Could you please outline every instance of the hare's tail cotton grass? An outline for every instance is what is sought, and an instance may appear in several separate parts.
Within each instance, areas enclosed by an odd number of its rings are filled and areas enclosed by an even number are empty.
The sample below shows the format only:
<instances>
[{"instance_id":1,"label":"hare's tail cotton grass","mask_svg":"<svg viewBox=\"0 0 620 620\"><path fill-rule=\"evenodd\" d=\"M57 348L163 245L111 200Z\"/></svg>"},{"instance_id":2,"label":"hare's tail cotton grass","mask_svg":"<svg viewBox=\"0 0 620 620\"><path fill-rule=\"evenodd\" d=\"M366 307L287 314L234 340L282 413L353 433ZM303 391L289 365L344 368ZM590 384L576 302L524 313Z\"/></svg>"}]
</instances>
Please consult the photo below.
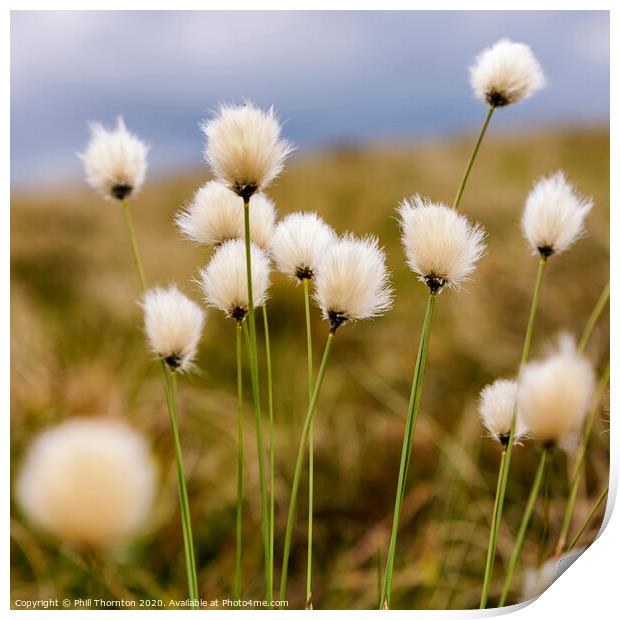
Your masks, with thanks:
<instances>
[{"instance_id":1,"label":"hare's tail cotton grass","mask_svg":"<svg viewBox=\"0 0 620 620\"><path fill-rule=\"evenodd\" d=\"M266 187L282 170L286 159L292 150L292 146L280 137L281 129L273 108L263 111L249 102L241 106L222 106L214 117L201 125L207 139L204 154L205 160L217 178L227 185L244 200L248 200L256 192Z\"/></svg>"},{"instance_id":2,"label":"hare's tail cotton grass","mask_svg":"<svg viewBox=\"0 0 620 620\"><path fill-rule=\"evenodd\" d=\"M204 294L207 305L217 308L225 313L227 317L232 318L239 322L244 320L248 312L249 301L248 296L246 259L244 242L240 240L231 240L220 246L207 266L200 271L199 284ZM251 250L251 269L254 307L261 307L267 300L270 281L270 269L269 260L266 254L252 243Z\"/></svg>"},{"instance_id":3,"label":"hare's tail cotton grass","mask_svg":"<svg viewBox=\"0 0 620 620\"><path fill-rule=\"evenodd\" d=\"M41 528L72 544L96 548L109 547L127 538L143 525L151 509L155 490L156 474L149 450L143 437L122 423L102 418L75 418L42 433L35 439L28 452L17 482L17 496L19 503L29 518Z\"/></svg>"},{"instance_id":4,"label":"hare's tail cotton grass","mask_svg":"<svg viewBox=\"0 0 620 620\"><path fill-rule=\"evenodd\" d=\"M146 176L148 147L138 138L127 130L123 120L119 116L116 129L109 130L100 124L95 122L90 125L91 133L91 139L84 153L79 155L83 162L88 184L100 193L105 199L122 201L138 193L143 185Z\"/></svg>"},{"instance_id":5,"label":"hare's tail cotton grass","mask_svg":"<svg viewBox=\"0 0 620 620\"><path fill-rule=\"evenodd\" d=\"M280 221L276 227L271 244L271 253L278 270L293 280L298 282L307 279L313 279L317 273L319 265L328 249L336 242L337 237L333 229L320 218L315 212L300 212L288 215Z\"/></svg>"},{"instance_id":6,"label":"hare's tail cotton grass","mask_svg":"<svg viewBox=\"0 0 620 620\"><path fill-rule=\"evenodd\" d=\"M393 291L389 283L389 275L385 262L385 252L380 248L376 237L370 236L359 238L347 234L328 248L321 263L316 279L316 290L315 299L322 311L323 317L328 321L332 332L345 322L371 318L382 314L391 308Z\"/></svg>"},{"instance_id":7,"label":"hare's tail cotton grass","mask_svg":"<svg viewBox=\"0 0 620 620\"><path fill-rule=\"evenodd\" d=\"M510 436L514 414L517 403L517 382L503 379L499 379L484 388L481 392L479 402L479 411L481 419L486 429L496 441L506 446ZM518 442L527 435L527 430L517 410L517 415L514 441Z\"/></svg>"},{"instance_id":8,"label":"hare's tail cotton grass","mask_svg":"<svg viewBox=\"0 0 620 620\"><path fill-rule=\"evenodd\" d=\"M411 199L402 201L398 209L402 233L402 243L409 266L429 288L433 294L440 293L445 286L456 288L474 272L477 263L485 251L485 231L480 225L470 223L467 218L455 210L440 203L434 203L415 194Z\"/></svg>"},{"instance_id":9,"label":"hare's tail cotton grass","mask_svg":"<svg viewBox=\"0 0 620 620\"><path fill-rule=\"evenodd\" d=\"M533 251L539 253L544 257L562 252L571 246L584 232L584 222L593 205L592 201L579 195L572 184L568 182L563 172L560 171L550 176L538 180L527 198L522 218L522 230Z\"/></svg>"},{"instance_id":10,"label":"hare's tail cotton grass","mask_svg":"<svg viewBox=\"0 0 620 620\"><path fill-rule=\"evenodd\" d=\"M173 285L166 289L156 288L147 291L143 301L145 331L151 347L154 352L161 357L172 371L183 372L190 369L197 350L205 320L204 312L197 303L191 300L183 294Z\"/></svg>"},{"instance_id":11,"label":"hare's tail cotton grass","mask_svg":"<svg viewBox=\"0 0 620 620\"><path fill-rule=\"evenodd\" d=\"M197 191L192 199L175 218L176 223L182 234L196 243L211 246L218 246L230 239L244 239L244 223L243 200L220 181L209 181ZM250 200L250 219L251 241L264 250L269 249L276 218L275 204L263 193L255 193Z\"/></svg>"},{"instance_id":12,"label":"hare's tail cotton grass","mask_svg":"<svg viewBox=\"0 0 620 620\"><path fill-rule=\"evenodd\" d=\"M529 47L522 43L515 43L507 39L501 39L492 46L484 50L476 59L470 70L470 82L475 95L491 107L501 107L519 102L531 96L537 91L544 87L545 81L543 70Z\"/></svg>"}]
</instances>

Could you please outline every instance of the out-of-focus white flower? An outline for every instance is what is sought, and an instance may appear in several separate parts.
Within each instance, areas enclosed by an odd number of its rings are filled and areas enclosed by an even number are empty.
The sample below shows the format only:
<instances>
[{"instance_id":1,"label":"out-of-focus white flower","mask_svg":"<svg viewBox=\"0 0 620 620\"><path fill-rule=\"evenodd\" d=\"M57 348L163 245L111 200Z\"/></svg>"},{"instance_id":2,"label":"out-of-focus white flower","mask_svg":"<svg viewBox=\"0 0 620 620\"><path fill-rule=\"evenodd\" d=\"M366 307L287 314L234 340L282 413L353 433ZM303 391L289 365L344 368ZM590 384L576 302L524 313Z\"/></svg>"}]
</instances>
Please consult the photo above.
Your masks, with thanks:
<instances>
[{"instance_id":1,"label":"out-of-focus white flower","mask_svg":"<svg viewBox=\"0 0 620 620\"><path fill-rule=\"evenodd\" d=\"M241 106L221 106L219 113L210 120L203 123L202 128L207 138L204 154L205 160L218 178L225 183L236 193L246 200L257 191L263 189L282 171L285 160L292 150L292 146L280 137L281 128L272 108L265 111L255 107L251 102Z\"/></svg>"},{"instance_id":2,"label":"out-of-focus white flower","mask_svg":"<svg viewBox=\"0 0 620 620\"><path fill-rule=\"evenodd\" d=\"M416 194L410 199L402 201L398 209L402 233L402 244L405 251L409 267L419 275L421 281L427 284L433 293L441 292L444 286L457 287L472 274L478 261L485 251L484 239L485 235L484 229L478 224L472 225L466 217L444 204L432 202Z\"/></svg>"},{"instance_id":3,"label":"out-of-focus white flower","mask_svg":"<svg viewBox=\"0 0 620 620\"><path fill-rule=\"evenodd\" d=\"M504 446L508 446L513 416L516 410L517 400L517 382L508 380L500 379L488 385L481 391L479 403L479 413L485 428L490 432L492 436ZM514 442L518 442L526 435L526 429L520 416L517 411Z\"/></svg>"},{"instance_id":4,"label":"out-of-focus white flower","mask_svg":"<svg viewBox=\"0 0 620 620\"><path fill-rule=\"evenodd\" d=\"M470 70L470 82L476 96L489 105L495 107L501 107L518 102L531 96L545 86L545 77L541 67L531 50L526 44L513 42L507 39L502 39L479 54Z\"/></svg>"},{"instance_id":5,"label":"out-of-focus white flower","mask_svg":"<svg viewBox=\"0 0 620 620\"><path fill-rule=\"evenodd\" d=\"M333 229L322 220L316 213L309 212L305 213L295 213L288 215L277 225L272 239L271 253L279 270L292 279L299 281L313 278L317 272L319 264L329 247L336 242L337 237Z\"/></svg>"},{"instance_id":6,"label":"out-of-focus white flower","mask_svg":"<svg viewBox=\"0 0 620 620\"><path fill-rule=\"evenodd\" d=\"M145 331L152 350L158 355L162 357L171 370L181 372L190 369L200 340L205 318L204 313L198 304L184 295L175 286L171 286L167 289L155 288L146 292L143 302Z\"/></svg>"},{"instance_id":7,"label":"out-of-focus white flower","mask_svg":"<svg viewBox=\"0 0 620 620\"><path fill-rule=\"evenodd\" d=\"M223 311L227 316L240 322L245 318L249 307L247 283L246 248L243 240L231 240L222 244L216 252L207 266L201 270L199 284L205 296L206 303ZM266 302L270 281L270 266L268 256L255 245L251 243L251 270L253 301L254 307L260 307Z\"/></svg>"},{"instance_id":8,"label":"out-of-focus white flower","mask_svg":"<svg viewBox=\"0 0 620 620\"><path fill-rule=\"evenodd\" d=\"M100 193L105 199L123 200L139 192L144 182L146 176L148 147L138 138L126 129L123 119L119 117L117 121L117 127L112 130L108 130L99 123L90 123L91 139L84 153L78 155L83 162L88 184Z\"/></svg>"},{"instance_id":9,"label":"out-of-focus white flower","mask_svg":"<svg viewBox=\"0 0 620 620\"><path fill-rule=\"evenodd\" d=\"M595 378L591 363L577 352L574 340L564 335L560 342L559 350L544 360L530 362L522 370L520 375L517 400L519 412L530 435L544 444L549 444L562 446L565 440L580 431L585 417L592 400L595 384Z\"/></svg>"},{"instance_id":10,"label":"out-of-focus white flower","mask_svg":"<svg viewBox=\"0 0 620 620\"><path fill-rule=\"evenodd\" d=\"M17 498L26 515L39 527L71 543L92 547L104 547L111 546L134 533L144 522L150 511L154 494L156 477L154 465L143 437L122 423L100 418L75 418L40 434L30 446L17 482Z\"/></svg>"},{"instance_id":11,"label":"out-of-focus white flower","mask_svg":"<svg viewBox=\"0 0 620 620\"><path fill-rule=\"evenodd\" d=\"M584 552L585 548L576 548L558 558L552 557L541 566L537 568L532 568L525 571L523 581L521 600L524 602L537 597L549 588L562 573Z\"/></svg>"},{"instance_id":12,"label":"out-of-focus white flower","mask_svg":"<svg viewBox=\"0 0 620 620\"><path fill-rule=\"evenodd\" d=\"M196 192L191 202L174 218L184 236L197 243L208 245L219 245L231 239L245 238L243 200L225 185L217 181L209 181ZM276 210L272 201L262 193L256 193L251 197L249 211L251 240L263 249L268 250L274 228L276 217Z\"/></svg>"},{"instance_id":13,"label":"out-of-focus white flower","mask_svg":"<svg viewBox=\"0 0 620 620\"><path fill-rule=\"evenodd\" d=\"M371 318L390 310L392 303L392 290L389 284L389 276L385 262L385 255L376 238L371 236L360 239L348 234L331 245L327 250L316 277L316 289L315 298L325 318L330 324L330 329L333 333L344 322Z\"/></svg>"},{"instance_id":14,"label":"out-of-focus white flower","mask_svg":"<svg viewBox=\"0 0 620 620\"><path fill-rule=\"evenodd\" d=\"M550 176L542 178L537 181L527 198L522 218L522 226L523 232L534 252L538 252L545 257L555 253L559 253L570 247L584 232L584 222L593 205L591 200L578 195L575 189L567 180L564 173L560 171Z\"/></svg>"}]
</instances>

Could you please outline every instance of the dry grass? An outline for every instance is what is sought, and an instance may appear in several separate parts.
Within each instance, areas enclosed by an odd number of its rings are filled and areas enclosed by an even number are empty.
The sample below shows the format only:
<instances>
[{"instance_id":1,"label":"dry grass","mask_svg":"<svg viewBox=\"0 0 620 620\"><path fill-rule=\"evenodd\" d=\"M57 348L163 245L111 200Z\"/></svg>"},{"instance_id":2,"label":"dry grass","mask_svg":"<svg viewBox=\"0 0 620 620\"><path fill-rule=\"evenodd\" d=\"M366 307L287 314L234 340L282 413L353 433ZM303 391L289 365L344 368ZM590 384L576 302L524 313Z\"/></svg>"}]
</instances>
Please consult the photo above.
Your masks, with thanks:
<instances>
[{"instance_id":1,"label":"dry grass","mask_svg":"<svg viewBox=\"0 0 620 620\"><path fill-rule=\"evenodd\" d=\"M567 253L550 261L532 352L539 355L561 329L578 334L609 275L609 137L606 128L490 138L483 147L461 207L483 223L489 232L489 250L474 278L460 295L447 291L438 299L421 411L399 539L393 601L395 608L476 608L479 599L498 460L497 446L483 435L474 405L480 388L495 377L512 375L518 361L537 264L517 230L521 207L535 177L561 168L596 203L586 237ZM130 546L107 558L104 572L108 598L185 597L183 549L178 517L172 445L157 367L151 363L140 328L137 288L120 209L103 203L85 189L50 194L12 196L12 454L14 474L31 437L40 429L74 415L107 415L127 418L150 438L161 467L161 493L147 531ZM343 149L296 158L271 192L282 213L313 208L340 231L375 232L385 245L397 292L396 308L380 320L346 327L339 333L316 419L315 532L315 603L318 608L371 608L377 606L377 552L385 559L408 392L422 319L425 291L404 265L393 208L402 197L418 192L450 202L470 148L469 138L452 143L396 148ZM202 595L211 599L230 594L234 570L235 460L234 329L220 314L211 311L198 362L202 373L181 381L180 412ZM278 501L276 567L280 558L286 506L306 399L302 292L276 275L270 311L274 355ZM171 217L207 176L203 172L149 185L133 208L148 279L153 284L174 281L196 297L191 279L209 255L179 238ZM12 512L12 598L84 596L90 582L81 556L31 528L15 506ZM252 413L248 403L246 414L247 457L244 597L262 597L258 491ZM495 602L537 456L535 446L529 444L515 452L490 601ZM608 479L608 416L597 417L588 457L585 484L579 495L575 523L581 522ZM292 607L303 606L305 559L305 489L301 495L288 587ZM558 454L551 491L551 542L559 533L567 487L567 458ZM608 320L606 314L589 346L589 354L600 369L608 356ZM537 514L524 548L521 567L536 563L541 523ZM314 316L315 347L320 349L327 326ZM599 516L586 536L591 541L601 520Z\"/></svg>"}]
</instances>

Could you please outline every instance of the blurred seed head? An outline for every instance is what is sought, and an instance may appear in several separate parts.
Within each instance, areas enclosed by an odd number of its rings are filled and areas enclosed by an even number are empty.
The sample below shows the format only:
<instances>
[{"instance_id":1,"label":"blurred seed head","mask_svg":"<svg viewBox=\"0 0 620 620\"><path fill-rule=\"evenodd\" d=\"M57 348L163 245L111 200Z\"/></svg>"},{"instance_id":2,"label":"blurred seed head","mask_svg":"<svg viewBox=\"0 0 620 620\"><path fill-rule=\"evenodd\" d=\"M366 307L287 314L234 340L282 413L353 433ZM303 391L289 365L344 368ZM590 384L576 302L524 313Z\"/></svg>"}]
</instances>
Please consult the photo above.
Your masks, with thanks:
<instances>
[{"instance_id":1,"label":"blurred seed head","mask_svg":"<svg viewBox=\"0 0 620 620\"><path fill-rule=\"evenodd\" d=\"M540 567L527 569L524 573L521 596L520 600L524 602L537 597L549 588L554 582L583 552L585 548L577 548L558 557L553 557L548 560Z\"/></svg>"},{"instance_id":2,"label":"blurred seed head","mask_svg":"<svg viewBox=\"0 0 620 620\"><path fill-rule=\"evenodd\" d=\"M156 472L144 437L122 423L101 418L75 418L42 433L31 444L19 475L16 491L18 503L32 522L42 529L72 544L100 548L112 546L133 534L145 521L150 512L155 490Z\"/></svg>"},{"instance_id":3,"label":"blurred seed head","mask_svg":"<svg viewBox=\"0 0 620 620\"><path fill-rule=\"evenodd\" d=\"M485 49L478 55L470 69L470 83L475 95L490 106L501 107L518 102L531 96L545 86L545 77L541 67L531 50L526 44L513 42L507 39L502 39L490 47Z\"/></svg>"},{"instance_id":4,"label":"blurred seed head","mask_svg":"<svg viewBox=\"0 0 620 620\"><path fill-rule=\"evenodd\" d=\"M148 147L138 138L126 129L123 119L118 117L116 129L108 130L98 122L90 123L91 139L84 153L78 155L83 162L88 184L108 200L123 200L138 193L142 187L146 176Z\"/></svg>"},{"instance_id":5,"label":"blurred seed head","mask_svg":"<svg viewBox=\"0 0 620 620\"><path fill-rule=\"evenodd\" d=\"M330 328L333 332L344 322L370 318L382 314L391 308L393 291L389 283L389 275L386 267L384 251L379 247L377 238L372 236L361 238L348 234L338 240L328 248L316 277L316 286L315 299L322 311L323 317L330 322Z\"/></svg>"},{"instance_id":6,"label":"blurred seed head","mask_svg":"<svg viewBox=\"0 0 620 620\"><path fill-rule=\"evenodd\" d=\"M216 246L232 239L245 238L243 200L222 183L217 181L209 181L197 191L191 201L175 218L176 223L183 235L196 243ZM249 211L251 240L264 250L269 248L276 218L275 204L263 193L256 193L251 197Z\"/></svg>"},{"instance_id":7,"label":"blurred seed head","mask_svg":"<svg viewBox=\"0 0 620 620\"><path fill-rule=\"evenodd\" d=\"M558 350L545 359L528 363L520 373L517 401L519 410L529 434L542 443L566 447L565 442L581 431L584 419L591 404L595 386L595 377L591 363L584 357L578 353L573 339L565 335L560 340Z\"/></svg>"},{"instance_id":8,"label":"blurred seed head","mask_svg":"<svg viewBox=\"0 0 620 620\"><path fill-rule=\"evenodd\" d=\"M537 181L527 198L522 218L522 230L533 251L545 256L562 252L572 245L584 232L584 222L593 205L591 199L582 197L577 193L573 185L569 183L562 170L550 176L544 177Z\"/></svg>"},{"instance_id":9,"label":"blurred seed head","mask_svg":"<svg viewBox=\"0 0 620 620\"><path fill-rule=\"evenodd\" d=\"M237 194L247 199L256 192L266 187L282 170L286 158L294 148L280 137L281 129L273 108L263 111L249 102L241 106L221 106L218 113L211 120L203 122L201 126L207 138L204 154L205 161L211 168L217 178L226 184Z\"/></svg>"},{"instance_id":10,"label":"blurred seed head","mask_svg":"<svg viewBox=\"0 0 620 620\"><path fill-rule=\"evenodd\" d=\"M200 271L199 284L204 294L207 305L221 309L228 317L240 322L245 318L249 307L247 283L246 251L244 240L231 240L222 244L211 259L208 265ZM251 269L253 300L255 307L259 307L266 303L270 281L270 264L267 255L255 245L251 243Z\"/></svg>"},{"instance_id":11,"label":"blurred seed head","mask_svg":"<svg viewBox=\"0 0 620 620\"><path fill-rule=\"evenodd\" d=\"M297 281L314 278L320 263L329 247L336 242L337 237L332 228L328 225L314 212L300 212L288 215L277 225L271 243L271 253L278 269L290 278Z\"/></svg>"},{"instance_id":12,"label":"blurred seed head","mask_svg":"<svg viewBox=\"0 0 620 620\"><path fill-rule=\"evenodd\" d=\"M509 441L513 415L517 404L517 382L509 380L499 379L484 387L481 392L479 402L479 413L485 427L498 442L505 446ZM514 441L517 443L526 436L526 429L520 416L517 411Z\"/></svg>"},{"instance_id":13,"label":"blurred seed head","mask_svg":"<svg viewBox=\"0 0 620 620\"><path fill-rule=\"evenodd\" d=\"M410 269L419 275L420 281L426 283L433 293L439 293L446 286L456 288L474 272L477 263L485 251L485 231L479 224L471 224L467 218L455 210L441 203L434 203L416 194L412 198L403 200L398 208L402 233L401 239Z\"/></svg>"},{"instance_id":14,"label":"blurred seed head","mask_svg":"<svg viewBox=\"0 0 620 620\"><path fill-rule=\"evenodd\" d=\"M160 288L151 289L145 294L143 302L145 332L152 350L158 355L162 357L172 371L183 372L191 369L203 328L205 319L204 313L200 306L183 294L174 285L166 289Z\"/></svg>"}]
</instances>

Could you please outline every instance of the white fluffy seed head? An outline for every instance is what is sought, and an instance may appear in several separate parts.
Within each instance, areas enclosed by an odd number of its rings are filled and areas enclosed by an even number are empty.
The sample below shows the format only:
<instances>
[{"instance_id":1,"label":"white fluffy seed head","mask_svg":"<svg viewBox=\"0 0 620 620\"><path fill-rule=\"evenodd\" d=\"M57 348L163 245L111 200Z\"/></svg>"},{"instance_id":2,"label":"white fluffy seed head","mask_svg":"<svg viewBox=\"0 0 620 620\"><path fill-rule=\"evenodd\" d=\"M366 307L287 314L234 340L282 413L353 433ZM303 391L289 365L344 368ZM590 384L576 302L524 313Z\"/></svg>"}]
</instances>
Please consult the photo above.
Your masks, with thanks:
<instances>
[{"instance_id":1,"label":"white fluffy seed head","mask_svg":"<svg viewBox=\"0 0 620 620\"><path fill-rule=\"evenodd\" d=\"M466 217L444 204L432 202L416 195L401 202L398 208L402 233L402 243L409 267L418 274L420 280L428 285L432 292L437 293L447 286L456 288L474 272L477 263L485 251L485 231L479 224L471 224Z\"/></svg>"},{"instance_id":2,"label":"white fluffy seed head","mask_svg":"<svg viewBox=\"0 0 620 620\"><path fill-rule=\"evenodd\" d=\"M526 44L513 42L507 39L502 39L479 54L470 68L470 82L475 95L490 106L501 107L518 102L531 96L545 86L545 77L541 67L531 50Z\"/></svg>"},{"instance_id":3,"label":"white fluffy seed head","mask_svg":"<svg viewBox=\"0 0 620 620\"><path fill-rule=\"evenodd\" d=\"M499 379L484 388L481 392L479 402L479 413L485 427L497 441L506 446L509 440L512 426L512 419L517 403L517 382L509 380ZM517 411L514 442L519 442L526 434L526 429L520 416Z\"/></svg>"},{"instance_id":4,"label":"white fluffy seed head","mask_svg":"<svg viewBox=\"0 0 620 620\"><path fill-rule=\"evenodd\" d=\"M576 548L558 557L553 557L548 560L540 567L527 569L524 573L521 597L521 601L524 602L537 597L549 588L562 573L584 552L585 548Z\"/></svg>"},{"instance_id":5,"label":"white fluffy seed head","mask_svg":"<svg viewBox=\"0 0 620 620\"><path fill-rule=\"evenodd\" d=\"M561 338L558 350L544 360L530 362L522 370L520 375L517 401L519 410L529 434L544 444L557 445L564 448L567 441L580 431L594 392L595 378L591 363L577 352L574 340L565 336Z\"/></svg>"},{"instance_id":6,"label":"white fluffy seed head","mask_svg":"<svg viewBox=\"0 0 620 620\"><path fill-rule=\"evenodd\" d=\"M17 482L16 494L19 503L30 520L42 529L72 544L100 548L114 545L134 533L144 522L150 511L155 489L156 475L154 465L143 437L122 423L98 418L75 418L40 434L29 448Z\"/></svg>"},{"instance_id":7,"label":"white fluffy seed head","mask_svg":"<svg viewBox=\"0 0 620 620\"><path fill-rule=\"evenodd\" d=\"M204 312L199 305L184 295L174 285L166 289L156 288L149 290L145 295L143 302L145 332L152 350L164 359L172 371L184 372L190 369L197 350L205 320Z\"/></svg>"},{"instance_id":8,"label":"white fluffy seed head","mask_svg":"<svg viewBox=\"0 0 620 620\"><path fill-rule=\"evenodd\" d=\"M96 190L106 199L122 200L139 193L146 176L148 147L138 138L127 130L121 117L117 121L117 127L112 130L108 130L99 123L90 123L91 139L84 153L78 155L83 162L88 184Z\"/></svg>"},{"instance_id":9,"label":"white fluffy seed head","mask_svg":"<svg viewBox=\"0 0 620 620\"><path fill-rule=\"evenodd\" d=\"M336 242L337 237L333 229L322 220L316 213L310 212L288 214L276 227L271 244L271 253L279 271L297 281L314 278L320 263L329 247Z\"/></svg>"},{"instance_id":10,"label":"white fluffy seed head","mask_svg":"<svg viewBox=\"0 0 620 620\"><path fill-rule=\"evenodd\" d=\"M527 198L522 218L522 230L533 251L545 256L564 251L574 243L584 232L584 221L593 205L591 200L580 196L572 185L567 180L563 172L560 171L550 176L544 177L537 181Z\"/></svg>"},{"instance_id":11,"label":"white fluffy seed head","mask_svg":"<svg viewBox=\"0 0 620 620\"><path fill-rule=\"evenodd\" d=\"M265 111L255 107L251 102L241 106L221 106L218 114L201 125L207 139L203 157L218 179L225 183L236 193L243 197L248 197L257 191L264 188L282 171L285 160L292 150L292 146L280 137L281 128L272 107Z\"/></svg>"},{"instance_id":12,"label":"white fluffy seed head","mask_svg":"<svg viewBox=\"0 0 620 620\"><path fill-rule=\"evenodd\" d=\"M315 298L322 311L323 317L330 322L330 328L333 332L344 322L371 318L385 312L391 308L393 291L389 284L389 275L386 267L384 251L379 247L377 238L370 236L360 239L348 234L338 240L327 249L316 277L316 287Z\"/></svg>"},{"instance_id":13,"label":"white fluffy seed head","mask_svg":"<svg viewBox=\"0 0 620 620\"><path fill-rule=\"evenodd\" d=\"M177 225L184 236L197 243L217 246L231 239L244 238L244 213L243 199L233 192L223 183L216 181L209 181L196 192L192 200L175 218ZM266 251L269 247L276 220L276 211L274 203L261 192L251 196L249 209L250 219L250 236L252 241Z\"/></svg>"},{"instance_id":14,"label":"white fluffy seed head","mask_svg":"<svg viewBox=\"0 0 620 620\"><path fill-rule=\"evenodd\" d=\"M249 307L247 283L246 251L244 240L231 240L222 244L211 259L208 265L201 270L199 284L205 296L206 303L223 311L228 317L240 322L245 318ZM253 300L254 307L259 307L266 303L270 281L270 266L268 257L257 245L251 244L251 269Z\"/></svg>"}]
</instances>

